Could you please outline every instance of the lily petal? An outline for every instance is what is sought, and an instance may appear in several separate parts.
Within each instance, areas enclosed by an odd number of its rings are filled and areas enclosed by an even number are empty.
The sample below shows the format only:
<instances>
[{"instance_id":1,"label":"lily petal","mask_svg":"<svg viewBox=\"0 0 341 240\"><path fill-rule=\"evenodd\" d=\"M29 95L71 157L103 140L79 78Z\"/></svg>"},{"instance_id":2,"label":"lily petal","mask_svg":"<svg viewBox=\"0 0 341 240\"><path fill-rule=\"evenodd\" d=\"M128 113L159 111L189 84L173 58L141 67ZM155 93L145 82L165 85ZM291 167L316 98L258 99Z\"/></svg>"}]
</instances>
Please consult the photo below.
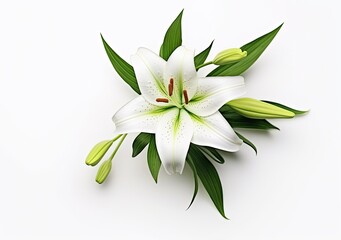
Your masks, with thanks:
<instances>
[{"instance_id":1,"label":"lily petal","mask_svg":"<svg viewBox=\"0 0 341 240\"><path fill-rule=\"evenodd\" d=\"M163 75L166 63L165 61L153 52L148 49L144 48L139 48L136 54L131 57L132 66L133 66L141 93L147 101L148 101L152 104L160 106L169 106L171 103L159 102L156 101L157 98L168 98L167 92L163 82Z\"/></svg>"},{"instance_id":2,"label":"lily petal","mask_svg":"<svg viewBox=\"0 0 341 240\"><path fill-rule=\"evenodd\" d=\"M172 98L179 103L183 103L185 100L183 94L183 90L187 91L188 98L189 100L193 97L197 90L197 73L195 68L194 59L194 52L182 46L180 46L172 53L167 62L164 75L164 83L166 87L170 83L170 79L174 79L174 90Z\"/></svg>"},{"instance_id":3,"label":"lily petal","mask_svg":"<svg viewBox=\"0 0 341 240\"><path fill-rule=\"evenodd\" d=\"M199 116L208 116L216 112L227 102L241 96L246 93L245 89L244 78L241 76L234 76L232 77L214 77L198 78L198 87L197 92L190 102L184 106L187 110Z\"/></svg>"},{"instance_id":4,"label":"lily petal","mask_svg":"<svg viewBox=\"0 0 341 240\"><path fill-rule=\"evenodd\" d=\"M189 115L185 110L181 110L177 108L173 108L164 114L157 127L156 134L156 144L159 155L166 172L169 174L182 173L185 163L187 154L189 147L193 134L193 124L191 119Z\"/></svg>"},{"instance_id":5,"label":"lily petal","mask_svg":"<svg viewBox=\"0 0 341 240\"><path fill-rule=\"evenodd\" d=\"M239 150L242 142L229 124L224 118L220 112L217 112L207 117L199 117L192 114L190 115L193 121L193 137L191 142L198 145L208 146L223 150L225 151L234 152Z\"/></svg>"},{"instance_id":6,"label":"lily petal","mask_svg":"<svg viewBox=\"0 0 341 240\"><path fill-rule=\"evenodd\" d=\"M115 134L129 133L134 132L140 132L155 133L157 124L167 110L167 108L161 108L146 101L143 96L140 95L119 109L112 118L114 123L116 127Z\"/></svg>"}]
</instances>

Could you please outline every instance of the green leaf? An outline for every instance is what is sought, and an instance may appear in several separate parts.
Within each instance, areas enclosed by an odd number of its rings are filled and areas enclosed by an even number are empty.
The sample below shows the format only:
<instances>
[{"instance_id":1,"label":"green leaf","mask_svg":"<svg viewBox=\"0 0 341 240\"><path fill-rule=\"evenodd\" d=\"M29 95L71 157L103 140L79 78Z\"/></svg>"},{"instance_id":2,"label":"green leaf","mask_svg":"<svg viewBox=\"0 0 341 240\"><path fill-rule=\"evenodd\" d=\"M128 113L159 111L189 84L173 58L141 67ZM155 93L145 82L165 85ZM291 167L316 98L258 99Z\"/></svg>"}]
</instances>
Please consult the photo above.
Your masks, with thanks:
<instances>
[{"instance_id":1,"label":"green leaf","mask_svg":"<svg viewBox=\"0 0 341 240\"><path fill-rule=\"evenodd\" d=\"M98 143L94 146L88 155L85 162L88 165L93 166L97 165L106 153L111 146L113 144L114 140L106 140Z\"/></svg>"},{"instance_id":2,"label":"green leaf","mask_svg":"<svg viewBox=\"0 0 341 240\"><path fill-rule=\"evenodd\" d=\"M160 55L163 59L168 60L169 57L174 50L182 44L182 30L181 23L183 11L183 9L180 13L170 26L165 34L163 43L161 46L160 51Z\"/></svg>"},{"instance_id":3,"label":"green leaf","mask_svg":"<svg viewBox=\"0 0 341 240\"><path fill-rule=\"evenodd\" d=\"M195 165L194 166L193 160L190 155L187 155L187 161L192 170L194 179L194 189L193 196L189 205L187 209L189 209L194 201L198 191L198 177Z\"/></svg>"},{"instance_id":4,"label":"green leaf","mask_svg":"<svg viewBox=\"0 0 341 240\"><path fill-rule=\"evenodd\" d=\"M280 130L280 129L269 122L269 121L261 119L252 119L254 120L249 119L243 120L228 120L228 121L233 128L253 129L260 130L268 130L273 129Z\"/></svg>"},{"instance_id":5,"label":"green leaf","mask_svg":"<svg viewBox=\"0 0 341 240\"><path fill-rule=\"evenodd\" d=\"M234 114L239 115L233 108L226 104L222 106L219 110L222 114L229 114L233 115Z\"/></svg>"},{"instance_id":6,"label":"green leaf","mask_svg":"<svg viewBox=\"0 0 341 240\"><path fill-rule=\"evenodd\" d=\"M211 147L205 146L199 146L197 145L198 148L211 159L218 163L222 164L226 161L224 159L216 149Z\"/></svg>"},{"instance_id":7,"label":"green leaf","mask_svg":"<svg viewBox=\"0 0 341 240\"><path fill-rule=\"evenodd\" d=\"M163 54L163 44L162 44L159 51L159 56L161 56L162 58Z\"/></svg>"},{"instance_id":8,"label":"green leaf","mask_svg":"<svg viewBox=\"0 0 341 240\"><path fill-rule=\"evenodd\" d=\"M242 51L247 51L247 56L243 59L238 62L218 67L209 73L208 76L235 76L240 75L253 65L253 64L260 56L271 42L281 28L283 24L272 31L252 41L241 47Z\"/></svg>"},{"instance_id":9,"label":"green leaf","mask_svg":"<svg viewBox=\"0 0 341 240\"><path fill-rule=\"evenodd\" d=\"M207 58L210 52L212 46L214 42L214 39L209 46L210 47L208 47L200 53L199 54L195 56L194 60L195 64L195 67L199 67L198 66L203 64Z\"/></svg>"},{"instance_id":10,"label":"green leaf","mask_svg":"<svg viewBox=\"0 0 341 240\"><path fill-rule=\"evenodd\" d=\"M101 34L102 41L106 52L114 68L120 77L133 89L136 93L141 94L139 88L134 71L133 67L129 64L123 59L109 46Z\"/></svg>"},{"instance_id":11,"label":"green leaf","mask_svg":"<svg viewBox=\"0 0 341 240\"><path fill-rule=\"evenodd\" d=\"M150 172L156 183L157 183L158 176L161 165L161 161L156 147L155 136L156 135L151 135L150 137L150 141L147 154L147 159Z\"/></svg>"},{"instance_id":12,"label":"green leaf","mask_svg":"<svg viewBox=\"0 0 341 240\"><path fill-rule=\"evenodd\" d=\"M284 109L292 112L296 114L297 115L304 114L308 112L309 112L309 110L307 111L300 110L294 109L279 103L270 101L262 100L262 101L273 105Z\"/></svg>"},{"instance_id":13,"label":"green leaf","mask_svg":"<svg viewBox=\"0 0 341 240\"><path fill-rule=\"evenodd\" d=\"M133 150L132 157L135 157L140 154L143 149L149 144L151 138L151 134L149 133L144 133L142 132L137 136L133 142L132 146Z\"/></svg>"},{"instance_id":14,"label":"green leaf","mask_svg":"<svg viewBox=\"0 0 341 240\"><path fill-rule=\"evenodd\" d=\"M253 119L245 117L241 115L236 112L230 107L228 105L224 105L219 111L221 112L224 117L229 123L233 128L257 129L264 130L276 129L279 130L279 128L275 126L268 121L264 119Z\"/></svg>"},{"instance_id":15,"label":"green leaf","mask_svg":"<svg viewBox=\"0 0 341 240\"><path fill-rule=\"evenodd\" d=\"M252 148L253 148L253 149L257 155L257 149L255 145L250 141L242 135L239 133L235 131L235 132L242 141L246 144Z\"/></svg>"},{"instance_id":16,"label":"green leaf","mask_svg":"<svg viewBox=\"0 0 341 240\"><path fill-rule=\"evenodd\" d=\"M218 173L213 165L199 149L195 145L191 144L190 148L188 153L192 159L198 175L204 187L211 198L214 204L219 212L223 217L227 219L225 215L224 210L223 191L220 179Z\"/></svg>"}]
</instances>

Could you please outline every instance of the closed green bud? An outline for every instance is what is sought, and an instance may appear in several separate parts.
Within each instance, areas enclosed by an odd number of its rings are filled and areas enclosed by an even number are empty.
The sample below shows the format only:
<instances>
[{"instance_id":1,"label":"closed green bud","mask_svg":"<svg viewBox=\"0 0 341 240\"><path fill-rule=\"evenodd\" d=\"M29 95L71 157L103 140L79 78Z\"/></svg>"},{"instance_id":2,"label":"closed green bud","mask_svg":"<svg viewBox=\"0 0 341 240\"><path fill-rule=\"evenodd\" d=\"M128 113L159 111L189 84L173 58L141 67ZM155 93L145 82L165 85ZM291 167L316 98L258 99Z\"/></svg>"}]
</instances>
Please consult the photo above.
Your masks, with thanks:
<instances>
[{"instance_id":1,"label":"closed green bud","mask_svg":"<svg viewBox=\"0 0 341 240\"><path fill-rule=\"evenodd\" d=\"M100 167L97 173L96 178L96 182L100 184L101 184L105 181L111 170L112 164L112 163L111 159L104 161Z\"/></svg>"},{"instance_id":2,"label":"closed green bud","mask_svg":"<svg viewBox=\"0 0 341 240\"><path fill-rule=\"evenodd\" d=\"M280 118L291 118L295 116L295 113L294 113L290 111L273 105L268 103L262 102L262 101L250 98L240 98L228 102L227 104L231 107L236 111L242 115L249 118L259 119Z\"/></svg>"},{"instance_id":3,"label":"closed green bud","mask_svg":"<svg viewBox=\"0 0 341 240\"><path fill-rule=\"evenodd\" d=\"M239 48L232 48L219 52L221 53L218 53L212 62L217 65L225 65L231 63L236 62L242 59L247 56L247 52L245 51L243 51Z\"/></svg>"},{"instance_id":4,"label":"closed green bud","mask_svg":"<svg viewBox=\"0 0 341 240\"><path fill-rule=\"evenodd\" d=\"M85 163L88 165L94 166L98 164L108 150L111 146L114 141L115 140L106 140L101 142L100 142L95 145L90 152L87 157Z\"/></svg>"}]
</instances>

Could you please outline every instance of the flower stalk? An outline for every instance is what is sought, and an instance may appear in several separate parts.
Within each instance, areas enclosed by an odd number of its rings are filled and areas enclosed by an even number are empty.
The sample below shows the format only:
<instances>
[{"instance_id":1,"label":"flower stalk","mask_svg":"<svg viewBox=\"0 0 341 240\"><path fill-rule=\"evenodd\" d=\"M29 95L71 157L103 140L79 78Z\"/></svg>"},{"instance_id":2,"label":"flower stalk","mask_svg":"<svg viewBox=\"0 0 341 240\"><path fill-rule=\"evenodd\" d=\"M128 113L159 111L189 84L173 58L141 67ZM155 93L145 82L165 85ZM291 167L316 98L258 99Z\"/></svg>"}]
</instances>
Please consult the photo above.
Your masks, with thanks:
<instances>
[{"instance_id":1,"label":"flower stalk","mask_svg":"<svg viewBox=\"0 0 341 240\"><path fill-rule=\"evenodd\" d=\"M101 165L97 173L96 178L96 182L100 184L102 184L106 179L110 173L112 165L112 160L116 154L121 145L125 138L126 138L127 134L123 134L125 135L121 135L122 137L115 149L111 155L108 160L104 161Z\"/></svg>"},{"instance_id":2,"label":"flower stalk","mask_svg":"<svg viewBox=\"0 0 341 240\"><path fill-rule=\"evenodd\" d=\"M213 61L209 61L209 62L204 63L196 67L196 70L198 70L203 67L213 64Z\"/></svg>"},{"instance_id":3,"label":"flower stalk","mask_svg":"<svg viewBox=\"0 0 341 240\"><path fill-rule=\"evenodd\" d=\"M112 161L112 160L116 154L118 150L122 144L127 135L128 134L124 134L120 136L122 136L122 137L115 149L109 158L110 161Z\"/></svg>"}]
</instances>

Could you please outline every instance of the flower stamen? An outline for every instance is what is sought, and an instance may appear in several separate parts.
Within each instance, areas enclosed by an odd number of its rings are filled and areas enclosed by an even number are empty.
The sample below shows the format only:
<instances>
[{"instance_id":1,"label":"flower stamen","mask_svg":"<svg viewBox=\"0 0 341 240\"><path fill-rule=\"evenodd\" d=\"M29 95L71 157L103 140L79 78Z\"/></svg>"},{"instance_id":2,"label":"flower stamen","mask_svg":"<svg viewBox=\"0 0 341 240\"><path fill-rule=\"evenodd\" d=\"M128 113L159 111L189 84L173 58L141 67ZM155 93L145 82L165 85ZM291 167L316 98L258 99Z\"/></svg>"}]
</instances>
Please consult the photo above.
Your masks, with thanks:
<instances>
[{"instance_id":1,"label":"flower stamen","mask_svg":"<svg viewBox=\"0 0 341 240\"><path fill-rule=\"evenodd\" d=\"M185 104L188 104L189 100L188 97L187 90L183 90L184 100L185 100Z\"/></svg>"},{"instance_id":2,"label":"flower stamen","mask_svg":"<svg viewBox=\"0 0 341 240\"><path fill-rule=\"evenodd\" d=\"M167 103L170 101L166 98L156 98L156 102L162 102Z\"/></svg>"},{"instance_id":3,"label":"flower stamen","mask_svg":"<svg viewBox=\"0 0 341 240\"><path fill-rule=\"evenodd\" d=\"M169 96L172 96L174 87L174 81L172 77L170 80L170 82L168 86Z\"/></svg>"}]
</instances>

